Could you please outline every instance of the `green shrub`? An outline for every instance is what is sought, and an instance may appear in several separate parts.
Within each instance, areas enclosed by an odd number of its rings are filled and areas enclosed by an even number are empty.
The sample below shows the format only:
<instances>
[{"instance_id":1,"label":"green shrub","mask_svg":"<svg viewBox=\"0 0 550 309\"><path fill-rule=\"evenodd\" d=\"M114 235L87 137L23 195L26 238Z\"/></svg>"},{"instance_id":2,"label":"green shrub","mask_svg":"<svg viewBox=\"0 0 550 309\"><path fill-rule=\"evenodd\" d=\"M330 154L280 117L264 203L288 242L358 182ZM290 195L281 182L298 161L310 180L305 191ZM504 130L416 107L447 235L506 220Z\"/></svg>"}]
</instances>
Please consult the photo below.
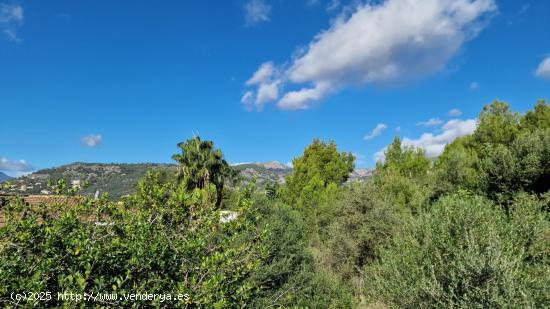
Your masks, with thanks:
<instances>
[{"instance_id":1,"label":"green shrub","mask_svg":"<svg viewBox=\"0 0 550 309\"><path fill-rule=\"evenodd\" d=\"M371 302L382 302L392 307L425 308L475 307L480 308L528 308L541 307L549 303L550 270L548 262L548 244L549 223L541 213L542 203L531 197L519 196L515 203L513 215L509 219L499 208L482 198L461 193L440 199L430 210L411 222L381 253L380 261L366 268L366 293Z\"/></svg>"},{"instance_id":2,"label":"green shrub","mask_svg":"<svg viewBox=\"0 0 550 309\"><path fill-rule=\"evenodd\" d=\"M239 210L242 215L234 221L224 224L219 223L219 213L209 200L209 192L197 189L187 193L176 190L168 194L168 199L162 207L153 207L149 202L137 207L133 198L124 204L101 201L93 204L89 202L72 208L63 205L50 207L38 207L16 204L4 209L9 222L0 231L0 297L6 306L10 306L10 292L48 291L55 296L50 302L28 301L25 306L77 306L86 307L107 305L100 302L88 302L79 304L56 300L57 293L71 292L76 293L158 293L189 294L188 303L201 306L228 307L242 306L255 297L256 287L248 283L248 278L259 266L268 252L262 242L262 236L253 221L247 220L247 212L252 211L251 201L246 198L240 199ZM125 301L119 298L115 306L130 307L153 307L172 308L175 303L158 301L149 303ZM154 194L163 198L164 194Z\"/></svg>"},{"instance_id":3,"label":"green shrub","mask_svg":"<svg viewBox=\"0 0 550 309\"><path fill-rule=\"evenodd\" d=\"M393 202L392 197L379 189L372 180L364 184L355 184L345 191L342 199L338 201L337 206L338 211L333 220L328 231L327 249L324 255L324 263L330 267L333 271L341 276L346 281L353 280L353 277L360 275L363 266L376 260L379 255L379 250L398 230L403 223L410 218L410 211L405 207Z\"/></svg>"}]
</instances>

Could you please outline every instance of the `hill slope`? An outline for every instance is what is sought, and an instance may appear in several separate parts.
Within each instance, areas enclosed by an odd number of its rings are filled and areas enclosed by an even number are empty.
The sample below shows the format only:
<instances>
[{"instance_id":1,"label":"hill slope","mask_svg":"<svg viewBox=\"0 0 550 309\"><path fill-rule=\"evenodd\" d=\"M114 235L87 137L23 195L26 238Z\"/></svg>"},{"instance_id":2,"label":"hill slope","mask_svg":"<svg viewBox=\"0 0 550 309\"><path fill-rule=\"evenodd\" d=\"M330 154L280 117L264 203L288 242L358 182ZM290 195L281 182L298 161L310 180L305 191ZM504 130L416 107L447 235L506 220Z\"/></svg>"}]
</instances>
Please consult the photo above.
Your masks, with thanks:
<instances>
[{"instance_id":1,"label":"hill slope","mask_svg":"<svg viewBox=\"0 0 550 309\"><path fill-rule=\"evenodd\" d=\"M13 178L9 176L4 173L0 172L0 182L1 182L12 179Z\"/></svg>"},{"instance_id":2,"label":"hill slope","mask_svg":"<svg viewBox=\"0 0 550 309\"><path fill-rule=\"evenodd\" d=\"M132 194L135 190L135 185L145 174L149 170L174 168L174 165L148 163L130 164L110 163L112 164L96 163L81 163L81 162L40 170L26 176L15 179L13 182L15 186L12 191L29 194L43 194L49 191L48 185L48 180L65 179L70 186L73 181L80 181L81 184L88 183L82 192L85 195L93 195L98 189L101 193L108 192L111 197L115 199L127 194Z\"/></svg>"},{"instance_id":3,"label":"hill slope","mask_svg":"<svg viewBox=\"0 0 550 309\"><path fill-rule=\"evenodd\" d=\"M176 166L171 164L141 163L137 164L103 163L82 163L78 162L70 164L41 170L23 177L12 179L14 184L10 190L12 193L37 194L47 194L49 190L47 184L49 179L65 179L69 185L74 181L87 182L88 184L81 193L91 196L98 190L102 193L107 191L112 199L116 199L124 195L135 192L135 184L145 175L148 170L174 170ZM257 186L262 187L269 182L283 183L286 176L292 173L292 168L275 161L263 163L259 162L234 165L232 167L240 172L240 180L246 183L255 178ZM357 169L350 175L350 180L362 180L372 175L372 170L362 169Z\"/></svg>"}]
</instances>

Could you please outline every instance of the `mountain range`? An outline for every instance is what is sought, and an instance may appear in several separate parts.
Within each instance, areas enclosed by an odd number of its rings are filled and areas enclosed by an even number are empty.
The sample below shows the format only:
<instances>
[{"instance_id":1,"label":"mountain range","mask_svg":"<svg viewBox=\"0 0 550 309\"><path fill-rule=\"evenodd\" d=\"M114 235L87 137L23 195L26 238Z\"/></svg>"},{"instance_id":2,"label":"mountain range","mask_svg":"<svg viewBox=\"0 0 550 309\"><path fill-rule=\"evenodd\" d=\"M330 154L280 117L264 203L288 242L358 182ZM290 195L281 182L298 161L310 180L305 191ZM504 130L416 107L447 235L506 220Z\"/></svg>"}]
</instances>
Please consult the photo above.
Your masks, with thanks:
<instances>
[{"instance_id":1,"label":"mountain range","mask_svg":"<svg viewBox=\"0 0 550 309\"><path fill-rule=\"evenodd\" d=\"M13 178L9 176L4 173L0 172L0 182L4 182L4 181L12 179Z\"/></svg>"},{"instance_id":2,"label":"mountain range","mask_svg":"<svg viewBox=\"0 0 550 309\"><path fill-rule=\"evenodd\" d=\"M86 183L81 193L85 195L93 195L96 191L107 192L112 199L116 199L122 196L135 192L135 184L150 170L175 170L176 164L140 163L133 164L119 163L87 163L77 162L61 166L40 170L22 177L12 179L13 185L8 192L12 193L35 194L51 194L48 184L49 180L65 179L69 186L73 185L77 186ZM292 167L275 161L268 162L256 162L235 164L231 166L239 172L239 180L245 183L255 179L258 187L263 188L266 183L273 182L283 183L288 175L292 173ZM364 180L372 175L373 171L369 169L356 169L350 176L350 181Z\"/></svg>"}]
</instances>

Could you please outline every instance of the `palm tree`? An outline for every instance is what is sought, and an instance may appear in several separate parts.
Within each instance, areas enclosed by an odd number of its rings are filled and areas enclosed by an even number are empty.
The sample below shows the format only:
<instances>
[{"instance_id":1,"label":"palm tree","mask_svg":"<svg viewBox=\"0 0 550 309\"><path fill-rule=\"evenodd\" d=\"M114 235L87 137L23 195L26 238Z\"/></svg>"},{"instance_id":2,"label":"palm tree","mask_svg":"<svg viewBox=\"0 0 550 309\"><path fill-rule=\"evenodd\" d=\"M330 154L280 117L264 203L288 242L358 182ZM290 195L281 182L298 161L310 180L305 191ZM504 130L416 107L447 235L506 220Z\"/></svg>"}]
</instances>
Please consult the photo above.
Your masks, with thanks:
<instances>
[{"instance_id":1,"label":"palm tree","mask_svg":"<svg viewBox=\"0 0 550 309\"><path fill-rule=\"evenodd\" d=\"M223 154L220 149L215 149L213 141L203 141L197 136L180 143L177 145L181 150L181 154L176 154L171 157L179 163L177 176L179 181L184 181L189 191L197 188L201 189L206 188L210 182L215 185L217 193L216 207L220 207L222 201L222 197L225 179L232 177L234 172L224 158Z\"/></svg>"}]
</instances>

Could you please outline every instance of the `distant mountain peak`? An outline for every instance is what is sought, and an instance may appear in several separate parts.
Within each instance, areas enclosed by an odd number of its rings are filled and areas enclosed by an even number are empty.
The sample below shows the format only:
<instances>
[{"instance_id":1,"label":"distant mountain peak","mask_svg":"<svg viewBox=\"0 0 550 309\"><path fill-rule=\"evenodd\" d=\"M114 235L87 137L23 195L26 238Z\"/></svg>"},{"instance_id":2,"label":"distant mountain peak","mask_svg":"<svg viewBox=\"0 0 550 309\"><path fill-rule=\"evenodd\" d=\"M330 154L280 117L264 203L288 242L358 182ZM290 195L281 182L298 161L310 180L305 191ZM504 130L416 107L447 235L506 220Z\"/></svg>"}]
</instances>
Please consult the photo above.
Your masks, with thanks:
<instances>
[{"instance_id":1,"label":"distant mountain peak","mask_svg":"<svg viewBox=\"0 0 550 309\"><path fill-rule=\"evenodd\" d=\"M279 162L280 161L272 160L273 161L263 162L242 162L230 164L235 167L244 166L255 166L262 167L266 169L274 169L283 170L292 169L292 167Z\"/></svg>"},{"instance_id":2,"label":"distant mountain peak","mask_svg":"<svg viewBox=\"0 0 550 309\"><path fill-rule=\"evenodd\" d=\"M256 163L268 169L289 169L290 167L279 162L274 160L275 161L271 161L263 163Z\"/></svg>"},{"instance_id":3,"label":"distant mountain peak","mask_svg":"<svg viewBox=\"0 0 550 309\"><path fill-rule=\"evenodd\" d=\"M0 172L0 182L6 181L12 179L14 178L12 177L11 177L2 172Z\"/></svg>"}]
</instances>

